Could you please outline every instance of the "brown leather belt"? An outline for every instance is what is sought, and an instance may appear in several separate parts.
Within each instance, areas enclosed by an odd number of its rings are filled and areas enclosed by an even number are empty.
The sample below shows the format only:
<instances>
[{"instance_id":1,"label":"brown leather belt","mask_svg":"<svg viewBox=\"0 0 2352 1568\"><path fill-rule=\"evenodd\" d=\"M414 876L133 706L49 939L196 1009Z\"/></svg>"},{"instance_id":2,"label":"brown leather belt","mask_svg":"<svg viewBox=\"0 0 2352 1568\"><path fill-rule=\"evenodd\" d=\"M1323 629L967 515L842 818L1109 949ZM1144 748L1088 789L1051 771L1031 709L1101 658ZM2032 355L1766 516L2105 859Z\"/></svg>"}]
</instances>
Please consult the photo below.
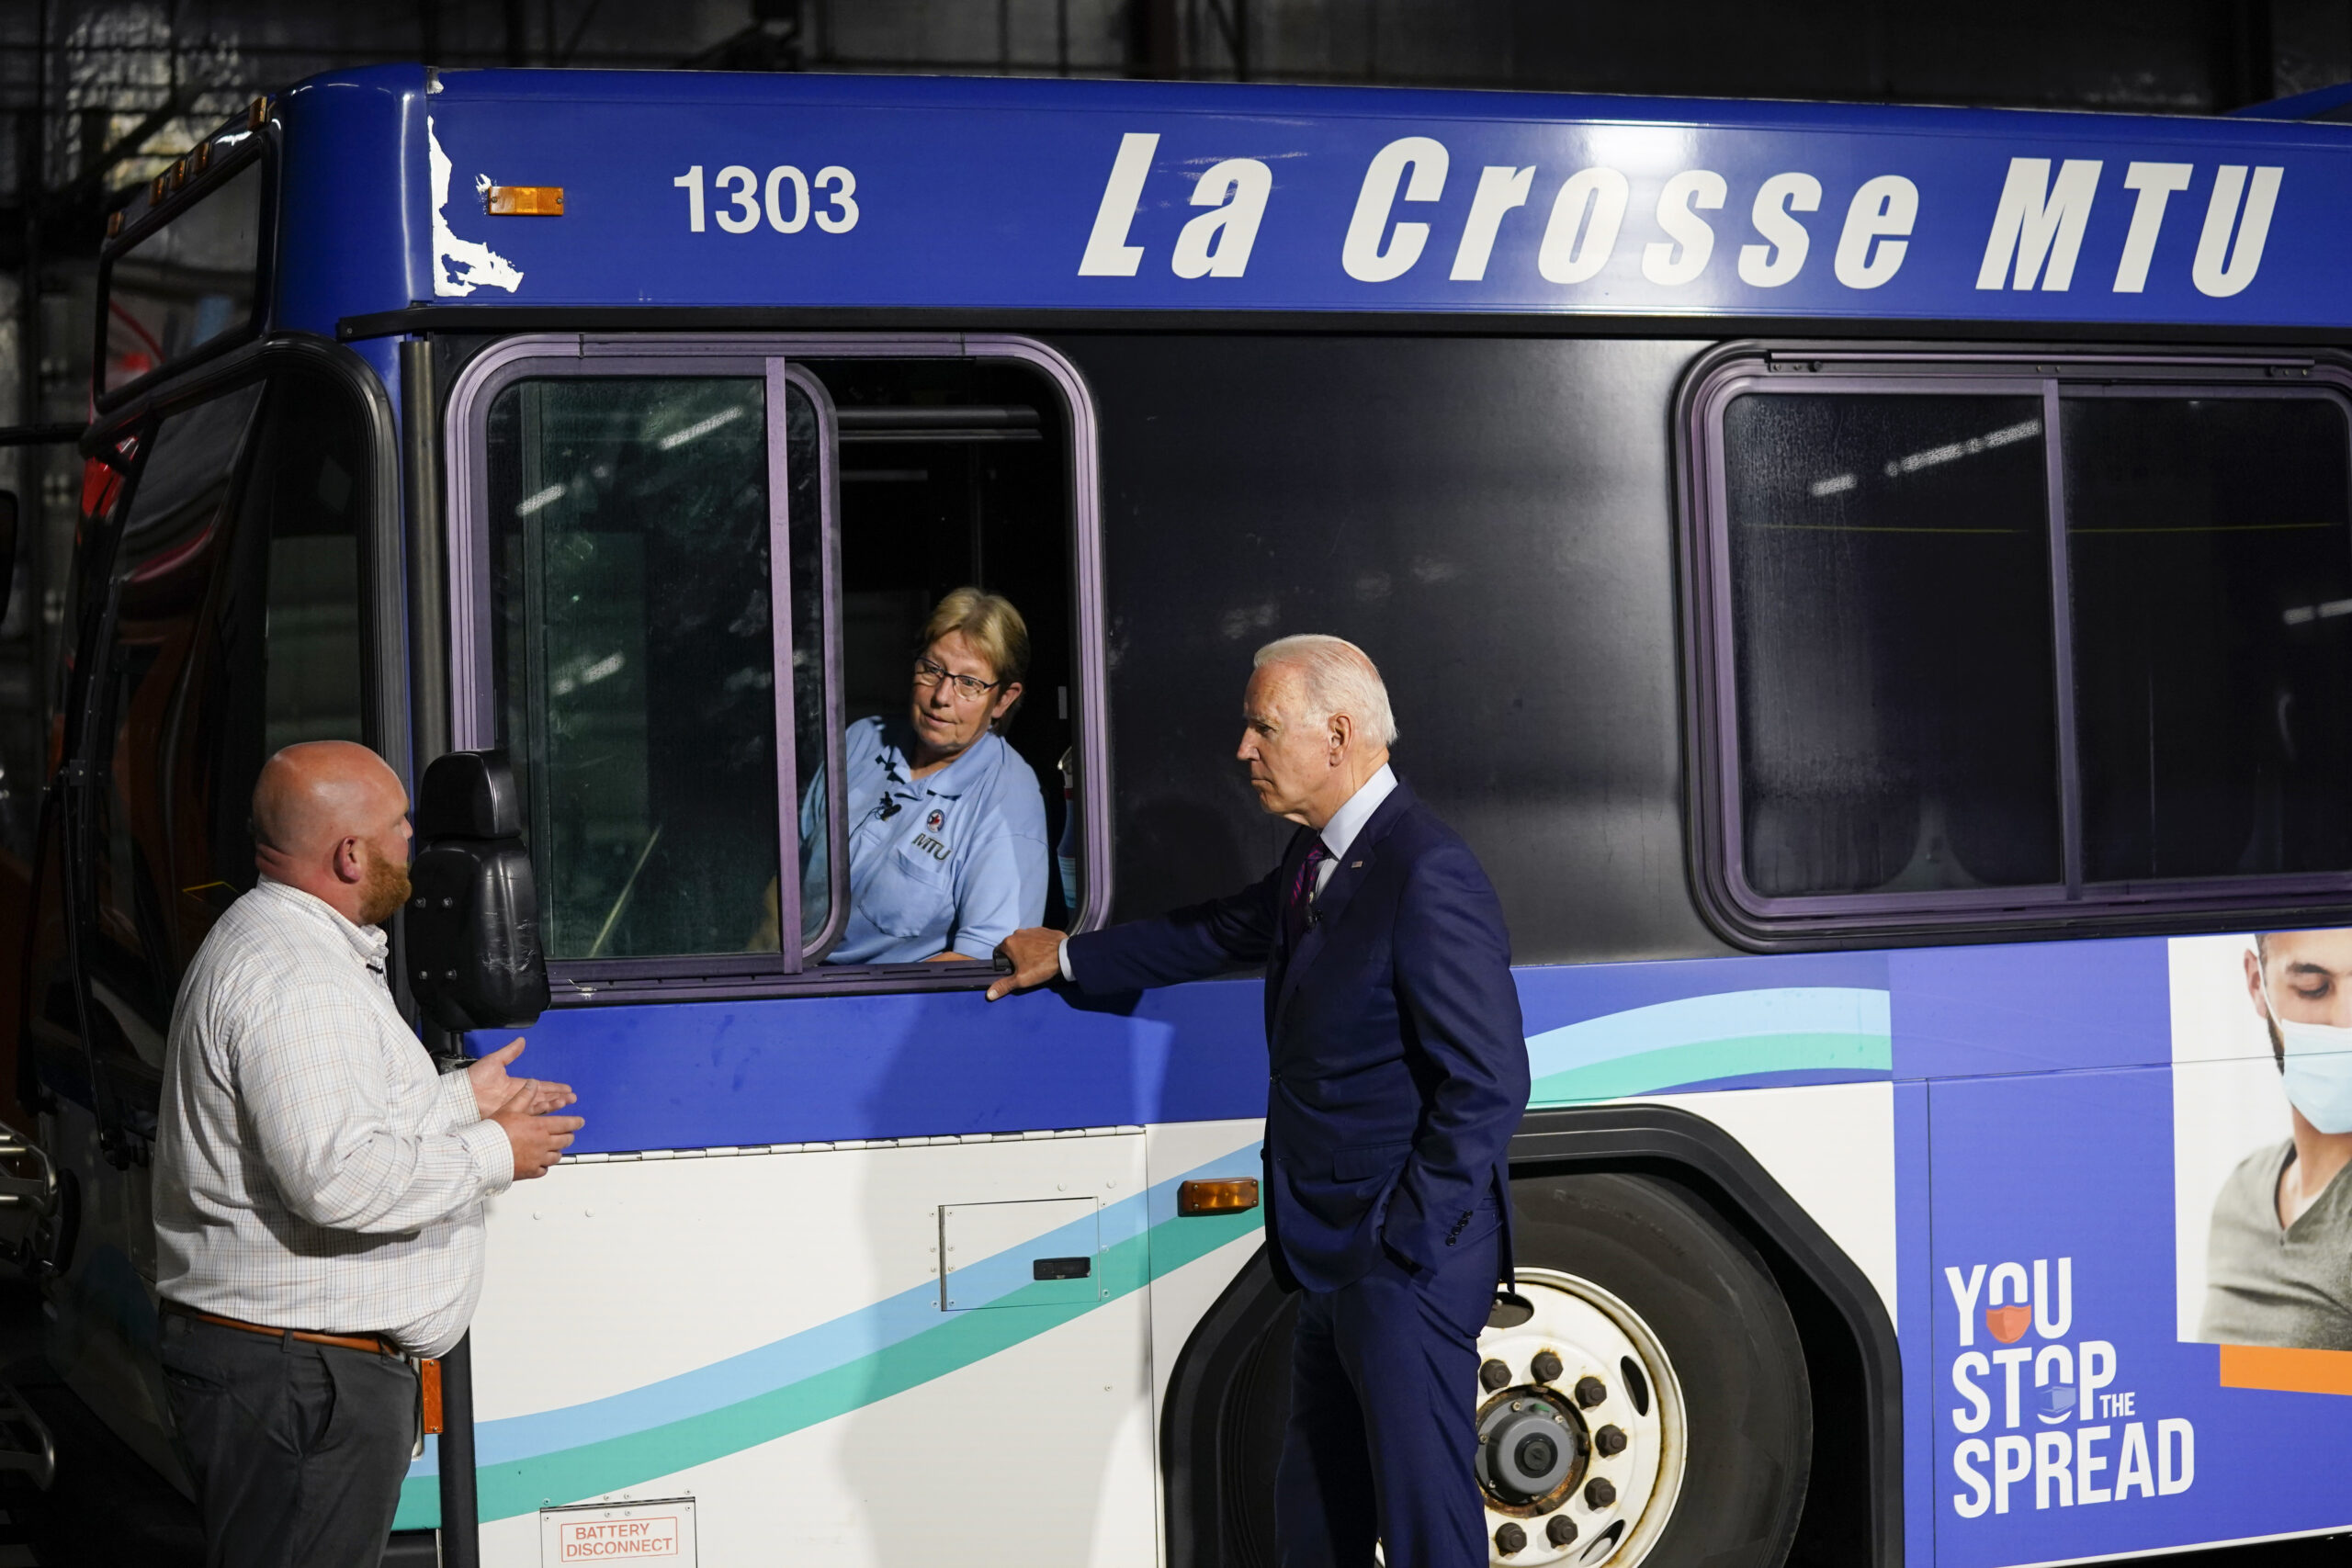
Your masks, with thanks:
<instances>
[{"instance_id":1,"label":"brown leather belt","mask_svg":"<svg viewBox=\"0 0 2352 1568\"><path fill-rule=\"evenodd\" d=\"M346 1336L304 1330L272 1327L196 1309L167 1300L163 1303L163 1310L212 1325L272 1337L290 1336L296 1340L375 1354L397 1356L401 1353L379 1336Z\"/></svg>"}]
</instances>

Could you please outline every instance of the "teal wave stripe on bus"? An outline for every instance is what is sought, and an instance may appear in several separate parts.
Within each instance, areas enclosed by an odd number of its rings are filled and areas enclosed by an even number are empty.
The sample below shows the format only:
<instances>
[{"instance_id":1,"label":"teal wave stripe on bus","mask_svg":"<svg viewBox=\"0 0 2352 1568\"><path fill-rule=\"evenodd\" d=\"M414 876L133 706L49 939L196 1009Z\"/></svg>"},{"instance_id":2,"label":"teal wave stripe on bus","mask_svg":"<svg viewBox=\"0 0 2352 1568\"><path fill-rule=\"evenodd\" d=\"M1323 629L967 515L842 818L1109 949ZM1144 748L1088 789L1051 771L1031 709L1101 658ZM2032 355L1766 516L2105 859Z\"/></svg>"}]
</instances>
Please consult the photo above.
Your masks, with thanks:
<instances>
[{"instance_id":1,"label":"teal wave stripe on bus","mask_svg":"<svg viewBox=\"0 0 2352 1568\"><path fill-rule=\"evenodd\" d=\"M1672 1090L1892 1078L1891 998L1886 989L1824 987L1753 989L1681 998L1604 1015L1539 1033L1529 1039L1532 1107L1605 1100Z\"/></svg>"},{"instance_id":2,"label":"teal wave stripe on bus","mask_svg":"<svg viewBox=\"0 0 2352 1568\"><path fill-rule=\"evenodd\" d=\"M609 1494L781 1438L942 1377L1062 1325L1259 1228L1259 1213L1178 1218L1177 1190L1182 1180L1257 1173L1260 1164L1255 1142L1102 1209L1098 1214L958 1271L958 1295L973 1302L1030 1310L941 1313L935 1279L779 1340L693 1371L587 1404L479 1423L476 1429L479 1517L486 1522ZM1097 1301L1023 1300L1053 1293L1029 1278L1028 1258L1041 1247L1069 1253L1091 1251L1104 1290ZM439 1519L437 1453L431 1446L404 1481L395 1529L432 1529Z\"/></svg>"},{"instance_id":3,"label":"teal wave stripe on bus","mask_svg":"<svg viewBox=\"0 0 2352 1568\"><path fill-rule=\"evenodd\" d=\"M1252 1144L1102 1210L1097 1275L1109 1289L1098 1302L1039 1303L1029 1312L940 1314L936 1283L930 1281L834 1320L701 1369L590 1404L481 1423L476 1431L481 1517L488 1521L607 1495L799 1431L951 1373L1066 1324L1259 1228L1259 1213L1178 1219L1175 1191L1183 1179L1256 1173L1260 1164ZM1888 992L1860 987L1775 987L1688 998L1606 1014L1530 1037L1533 1106L1758 1081L1845 1081L1892 1077ZM430 1528L438 1521L437 1459L430 1448L405 1482L396 1529ZM1024 1279L985 1263L960 1276L963 1291L991 1291L999 1305L1020 1305ZM1003 1257L1026 1260L1033 1245Z\"/></svg>"}]
</instances>

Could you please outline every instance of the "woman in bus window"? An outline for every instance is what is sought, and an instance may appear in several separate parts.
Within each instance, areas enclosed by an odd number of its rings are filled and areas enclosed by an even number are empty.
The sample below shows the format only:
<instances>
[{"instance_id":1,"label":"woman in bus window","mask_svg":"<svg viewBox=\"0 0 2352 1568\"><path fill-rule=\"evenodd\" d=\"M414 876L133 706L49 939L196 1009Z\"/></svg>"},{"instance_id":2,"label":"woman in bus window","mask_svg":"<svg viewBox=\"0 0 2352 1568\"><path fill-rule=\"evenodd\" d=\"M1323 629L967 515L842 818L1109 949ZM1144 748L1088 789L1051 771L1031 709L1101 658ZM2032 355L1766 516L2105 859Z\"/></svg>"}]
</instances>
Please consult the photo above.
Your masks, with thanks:
<instances>
[{"instance_id":1,"label":"woman in bus window","mask_svg":"<svg viewBox=\"0 0 2352 1568\"><path fill-rule=\"evenodd\" d=\"M1048 862L1044 799L1035 772L1001 735L1019 705L1030 646L1025 623L1011 601L966 586L947 594L931 615L912 669L910 709L903 718L875 716L849 727L844 750L850 902L846 928L826 961L841 964L990 958L998 942L1015 930L1038 924L1044 917ZM828 877L822 817L825 782L820 775L804 793L801 809L805 908L821 908Z\"/></svg>"}]
</instances>

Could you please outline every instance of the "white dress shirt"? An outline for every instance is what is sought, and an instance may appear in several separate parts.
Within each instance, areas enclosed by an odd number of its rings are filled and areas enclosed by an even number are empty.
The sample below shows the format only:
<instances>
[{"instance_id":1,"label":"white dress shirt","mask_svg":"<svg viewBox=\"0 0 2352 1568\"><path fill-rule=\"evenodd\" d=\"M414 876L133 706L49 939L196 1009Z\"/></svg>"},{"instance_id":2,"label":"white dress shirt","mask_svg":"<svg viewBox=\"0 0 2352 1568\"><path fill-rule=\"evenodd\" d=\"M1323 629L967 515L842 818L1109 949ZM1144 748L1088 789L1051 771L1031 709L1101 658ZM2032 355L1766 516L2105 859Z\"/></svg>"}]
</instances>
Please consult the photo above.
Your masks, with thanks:
<instances>
[{"instance_id":1,"label":"white dress shirt","mask_svg":"<svg viewBox=\"0 0 2352 1568\"><path fill-rule=\"evenodd\" d=\"M1398 784L1391 765L1385 763L1336 810L1318 834L1328 856L1317 868L1316 894L1319 896L1372 815ZM1062 978L1067 982L1074 981L1068 954L1068 937L1057 946L1057 961Z\"/></svg>"},{"instance_id":2,"label":"white dress shirt","mask_svg":"<svg viewBox=\"0 0 2352 1568\"><path fill-rule=\"evenodd\" d=\"M1319 897L1371 816L1398 784L1391 767L1385 763L1336 810L1318 835L1329 856L1317 867L1315 893Z\"/></svg>"},{"instance_id":3,"label":"white dress shirt","mask_svg":"<svg viewBox=\"0 0 2352 1568\"><path fill-rule=\"evenodd\" d=\"M513 1151L503 1127L480 1116L467 1074L440 1075L394 1006L384 976L387 938L378 927L357 927L311 894L266 879L230 907L202 943L179 990L168 1038L153 1179L159 1292L173 1303L268 1326L350 1334L383 1333L409 1353L437 1357L463 1335L480 1295L484 1248L483 1200L512 1183Z\"/></svg>"}]
</instances>

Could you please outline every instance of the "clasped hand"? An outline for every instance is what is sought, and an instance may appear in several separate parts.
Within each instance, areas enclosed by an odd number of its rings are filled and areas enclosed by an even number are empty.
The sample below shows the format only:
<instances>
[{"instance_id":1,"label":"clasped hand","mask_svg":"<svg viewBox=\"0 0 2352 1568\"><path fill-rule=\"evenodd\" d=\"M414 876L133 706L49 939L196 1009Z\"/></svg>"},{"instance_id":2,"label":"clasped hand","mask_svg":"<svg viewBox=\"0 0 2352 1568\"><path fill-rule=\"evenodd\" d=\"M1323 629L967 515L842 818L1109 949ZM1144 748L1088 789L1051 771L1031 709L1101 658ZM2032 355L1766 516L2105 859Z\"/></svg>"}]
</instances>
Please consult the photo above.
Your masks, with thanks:
<instances>
[{"instance_id":1,"label":"clasped hand","mask_svg":"<svg viewBox=\"0 0 2352 1568\"><path fill-rule=\"evenodd\" d=\"M513 1148L514 1179L537 1178L557 1164L585 1119L548 1114L577 1101L570 1085L512 1076L505 1069L524 1051L526 1042L519 1036L504 1047L473 1063L466 1069L480 1116L501 1125Z\"/></svg>"}]
</instances>

